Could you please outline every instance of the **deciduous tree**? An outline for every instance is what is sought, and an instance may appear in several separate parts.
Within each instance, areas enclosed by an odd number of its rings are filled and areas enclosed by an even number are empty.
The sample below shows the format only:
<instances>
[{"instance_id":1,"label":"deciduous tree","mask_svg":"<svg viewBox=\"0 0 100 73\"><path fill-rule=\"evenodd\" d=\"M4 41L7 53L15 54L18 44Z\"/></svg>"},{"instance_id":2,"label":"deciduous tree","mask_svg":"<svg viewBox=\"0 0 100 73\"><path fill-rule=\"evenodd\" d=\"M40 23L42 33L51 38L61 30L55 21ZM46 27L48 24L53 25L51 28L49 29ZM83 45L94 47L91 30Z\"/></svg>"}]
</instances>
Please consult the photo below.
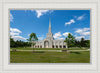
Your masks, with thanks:
<instances>
[{"instance_id":1,"label":"deciduous tree","mask_svg":"<svg viewBox=\"0 0 100 73\"><path fill-rule=\"evenodd\" d=\"M38 39L35 33L31 33L29 39L27 39L28 41L32 43L32 44L33 49L35 44L34 41L35 41L39 40Z\"/></svg>"}]
</instances>

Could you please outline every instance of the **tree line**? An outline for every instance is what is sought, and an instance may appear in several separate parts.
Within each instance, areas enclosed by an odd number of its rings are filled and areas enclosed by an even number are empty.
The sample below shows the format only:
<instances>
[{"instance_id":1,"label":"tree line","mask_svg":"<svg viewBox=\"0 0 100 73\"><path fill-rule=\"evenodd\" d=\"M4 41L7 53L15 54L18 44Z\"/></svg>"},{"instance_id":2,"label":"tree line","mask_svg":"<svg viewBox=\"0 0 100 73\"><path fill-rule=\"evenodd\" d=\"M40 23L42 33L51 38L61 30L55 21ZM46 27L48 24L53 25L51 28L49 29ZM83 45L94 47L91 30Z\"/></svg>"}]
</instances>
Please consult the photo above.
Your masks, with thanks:
<instances>
[{"instance_id":1,"label":"tree line","mask_svg":"<svg viewBox=\"0 0 100 73\"><path fill-rule=\"evenodd\" d=\"M68 48L73 47L81 47L79 48L83 47L87 47L90 48L90 40L86 40L83 38L80 39L82 40L76 40L74 36L73 35L69 33L68 35L69 36L65 38L65 41L68 47Z\"/></svg>"},{"instance_id":2,"label":"tree line","mask_svg":"<svg viewBox=\"0 0 100 73\"><path fill-rule=\"evenodd\" d=\"M80 39L82 40L76 40L74 36L70 33L69 33L67 37L66 37L64 42L66 42L66 46L67 44L68 48L73 47L81 47L79 48L84 47L90 48L90 40L86 40L83 38ZM35 33L31 33L29 39L26 40L29 42L24 42L20 40L21 41L16 40L18 41L14 41L14 39L10 37L10 47L30 47L35 45L34 41L37 41L38 39Z\"/></svg>"},{"instance_id":3,"label":"tree line","mask_svg":"<svg viewBox=\"0 0 100 73\"><path fill-rule=\"evenodd\" d=\"M10 47L31 47L31 44L33 43L28 42L24 42L20 40L21 41L16 40L18 41L14 41L14 39L10 37Z\"/></svg>"},{"instance_id":4,"label":"tree line","mask_svg":"<svg viewBox=\"0 0 100 73\"><path fill-rule=\"evenodd\" d=\"M14 41L13 37L12 39L10 35L10 47L32 47L36 44L33 42L38 40L38 39L35 33L31 33L29 37L30 38L26 40L29 42L20 41L22 40L18 41L19 40L15 41Z\"/></svg>"}]
</instances>

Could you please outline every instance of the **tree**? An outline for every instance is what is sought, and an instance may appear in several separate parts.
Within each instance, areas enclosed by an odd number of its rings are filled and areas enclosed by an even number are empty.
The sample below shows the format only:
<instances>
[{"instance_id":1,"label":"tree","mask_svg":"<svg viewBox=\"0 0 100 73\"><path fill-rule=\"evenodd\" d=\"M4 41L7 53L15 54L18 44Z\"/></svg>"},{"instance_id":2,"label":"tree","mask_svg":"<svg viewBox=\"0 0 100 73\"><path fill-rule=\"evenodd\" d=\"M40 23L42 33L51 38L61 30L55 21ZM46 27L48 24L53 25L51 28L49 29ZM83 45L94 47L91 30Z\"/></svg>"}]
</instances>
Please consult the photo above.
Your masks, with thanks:
<instances>
[{"instance_id":1,"label":"tree","mask_svg":"<svg viewBox=\"0 0 100 73\"><path fill-rule=\"evenodd\" d=\"M12 39L10 35L10 47L30 47L31 45L31 43L29 42L25 42L20 40L14 41L13 37Z\"/></svg>"},{"instance_id":2,"label":"tree","mask_svg":"<svg viewBox=\"0 0 100 73\"><path fill-rule=\"evenodd\" d=\"M34 48L35 43L33 42L35 41L39 40L38 39L35 33L31 33L30 36L29 40L28 38L27 40L31 43L33 48Z\"/></svg>"},{"instance_id":3,"label":"tree","mask_svg":"<svg viewBox=\"0 0 100 73\"><path fill-rule=\"evenodd\" d=\"M85 43L86 47L90 48L90 40L85 40Z\"/></svg>"},{"instance_id":4,"label":"tree","mask_svg":"<svg viewBox=\"0 0 100 73\"><path fill-rule=\"evenodd\" d=\"M10 35L10 47L16 47L15 44L15 42L13 38L12 39Z\"/></svg>"},{"instance_id":5,"label":"tree","mask_svg":"<svg viewBox=\"0 0 100 73\"><path fill-rule=\"evenodd\" d=\"M79 40L75 39L75 47L77 47L81 48L81 42Z\"/></svg>"},{"instance_id":6,"label":"tree","mask_svg":"<svg viewBox=\"0 0 100 73\"><path fill-rule=\"evenodd\" d=\"M80 44L81 42L81 47L85 47L85 39L83 38L81 38Z\"/></svg>"},{"instance_id":7,"label":"tree","mask_svg":"<svg viewBox=\"0 0 100 73\"><path fill-rule=\"evenodd\" d=\"M68 37L66 37L65 41L68 46L68 49L70 47L74 47L75 45L75 37L71 34L69 32Z\"/></svg>"}]
</instances>

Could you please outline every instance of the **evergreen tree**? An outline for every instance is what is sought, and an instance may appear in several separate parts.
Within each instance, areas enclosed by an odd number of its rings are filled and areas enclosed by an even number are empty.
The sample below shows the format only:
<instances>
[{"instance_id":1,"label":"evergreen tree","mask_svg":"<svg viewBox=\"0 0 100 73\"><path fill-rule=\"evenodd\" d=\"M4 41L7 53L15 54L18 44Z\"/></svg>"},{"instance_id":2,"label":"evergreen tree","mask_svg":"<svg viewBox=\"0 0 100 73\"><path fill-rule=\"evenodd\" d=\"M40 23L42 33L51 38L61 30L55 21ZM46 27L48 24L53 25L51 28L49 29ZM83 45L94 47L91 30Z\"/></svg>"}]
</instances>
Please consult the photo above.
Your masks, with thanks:
<instances>
[{"instance_id":1,"label":"evergreen tree","mask_svg":"<svg viewBox=\"0 0 100 73\"><path fill-rule=\"evenodd\" d=\"M71 47L75 47L75 37L71 34L69 32L68 37L66 37L65 41L69 49L70 46Z\"/></svg>"},{"instance_id":2,"label":"evergreen tree","mask_svg":"<svg viewBox=\"0 0 100 73\"><path fill-rule=\"evenodd\" d=\"M85 47L85 39L83 38L81 38L80 44L81 42L81 47Z\"/></svg>"},{"instance_id":3,"label":"evergreen tree","mask_svg":"<svg viewBox=\"0 0 100 73\"><path fill-rule=\"evenodd\" d=\"M14 42L13 37L12 39L10 35L10 47L16 47L15 44L15 40Z\"/></svg>"}]
</instances>

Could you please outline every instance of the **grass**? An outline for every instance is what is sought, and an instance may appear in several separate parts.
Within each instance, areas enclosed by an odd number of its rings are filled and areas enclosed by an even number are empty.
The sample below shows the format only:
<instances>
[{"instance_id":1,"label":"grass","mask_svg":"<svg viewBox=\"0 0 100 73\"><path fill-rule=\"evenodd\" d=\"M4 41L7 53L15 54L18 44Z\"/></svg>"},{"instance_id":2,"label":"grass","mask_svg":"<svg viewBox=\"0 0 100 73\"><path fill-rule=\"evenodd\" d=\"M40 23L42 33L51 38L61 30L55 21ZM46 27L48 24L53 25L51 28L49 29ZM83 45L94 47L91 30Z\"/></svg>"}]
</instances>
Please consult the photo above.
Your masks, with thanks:
<instances>
[{"instance_id":1,"label":"grass","mask_svg":"<svg viewBox=\"0 0 100 73\"><path fill-rule=\"evenodd\" d=\"M76 47L72 47L68 49L71 50L88 50L90 48L82 47L80 48Z\"/></svg>"},{"instance_id":2,"label":"grass","mask_svg":"<svg viewBox=\"0 0 100 73\"><path fill-rule=\"evenodd\" d=\"M32 53L34 52L30 51L32 52L26 51L11 51L10 54L10 62L13 63L89 63L90 61L90 52L88 51L81 51L79 52L80 51L76 52L67 53L65 52L44 52L44 51ZM23 49L27 49L28 48L25 48ZM48 49L46 48L45 48L43 49ZM30 48L29 49L33 49L31 48ZM12 47L11 49L13 49ZM17 49L19 49L18 47ZM24 48L20 48L22 49Z\"/></svg>"},{"instance_id":3,"label":"grass","mask_svg":"<svg viewBox=\"0 0 100 73\"><path fill-rule=\"evenodd\" d=\"M62 50L63 48L38 48L34 48L34 50ZM25 48L20 47L18 48L12 48L10 49L22 50L33 50L33 48L27 48L29 47ZM66 49L68 48L64 48L65 49Z\"/></svg>"},{"instance_id":4,"label":"grass","mask_svg":"<svg viewBox=\"0 0 100 73\"><path fill-rule=\"evenodd\" d=\"M66 49L68 48L34 48L34 50L61 50ZM10 49L23 50L33 50L33 48L27 48L29 47L25 48L19 47L17 48L10 48ZM87 50L89 48L80 48L76 47L75 49L75 47L71 47L71 48L68 49L71 50Z\"/></svg>"}]
</instances>

